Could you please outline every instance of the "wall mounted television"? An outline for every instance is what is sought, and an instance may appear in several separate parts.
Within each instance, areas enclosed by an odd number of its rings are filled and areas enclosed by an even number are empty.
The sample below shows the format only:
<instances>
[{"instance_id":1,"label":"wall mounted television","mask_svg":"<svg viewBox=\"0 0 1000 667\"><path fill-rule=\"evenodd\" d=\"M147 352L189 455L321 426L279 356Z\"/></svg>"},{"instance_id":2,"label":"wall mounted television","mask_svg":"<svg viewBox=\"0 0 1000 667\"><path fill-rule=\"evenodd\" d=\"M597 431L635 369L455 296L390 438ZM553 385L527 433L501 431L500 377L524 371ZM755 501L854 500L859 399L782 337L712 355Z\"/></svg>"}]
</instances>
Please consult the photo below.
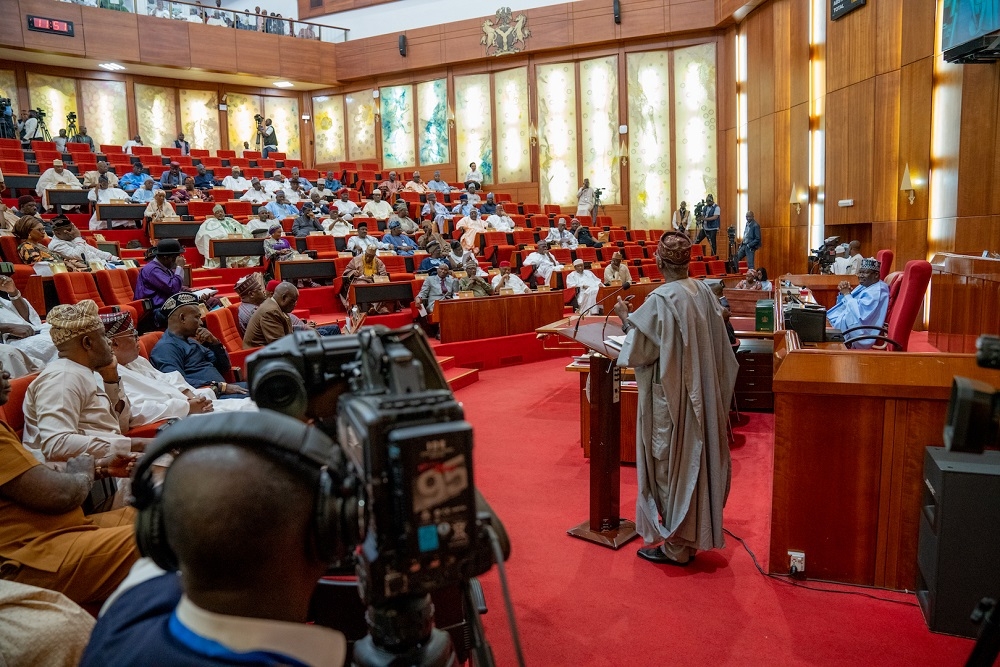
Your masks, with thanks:
<instances>
[{"instance_id":1,"label":"wall mounted television","mask_svg":"<svg viewBox=\"0 0 1000 667\"><path fill-rule=\"evenodd\" d=\"M942 47L945 59L949 62L963 63L992 62L1000 59L1000 0L944 0L942 26Z\"/></svg>"}]
</instances>

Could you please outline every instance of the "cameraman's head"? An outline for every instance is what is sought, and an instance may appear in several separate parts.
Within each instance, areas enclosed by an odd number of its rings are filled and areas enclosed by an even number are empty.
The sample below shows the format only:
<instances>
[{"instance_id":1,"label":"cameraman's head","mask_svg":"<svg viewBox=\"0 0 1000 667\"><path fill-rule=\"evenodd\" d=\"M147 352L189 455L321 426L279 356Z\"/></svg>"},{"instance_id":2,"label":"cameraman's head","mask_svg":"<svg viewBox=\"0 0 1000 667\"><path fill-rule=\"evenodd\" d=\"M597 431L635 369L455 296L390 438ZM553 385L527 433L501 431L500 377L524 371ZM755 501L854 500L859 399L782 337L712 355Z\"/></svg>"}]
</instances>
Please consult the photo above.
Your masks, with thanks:
<instances>
[{"instance_id":1,"label":"cameraman's head","mask_svg":"<svg viewBox=\"0 0 1000 667\"><path fill-rule=\"evenodd\" d=\"M185 595L197 606L209 612L299 623L306 622L310 598L327 565L316 557L314 526L318 470L295 457L270 450L223 443L181 451L167 471L162 488L163 518L167 540L179 563Z\"/></svg>"},{"instance_id":2,"label":"cameraman's head","mask_svg":"<svg viewBox=\"0 0 1000 667\"><path fill-rule=\"evenodd\" d=\"M861 245L860 241L856 240L852 240L848 246L849 254L851 257L861 254Z\"/></svg>"},{"instance_id":3,"label":"cameraman's head","mask_svg":"<svg viewBox=\"0 0 1000 667\"><path fill-rule=\"evenodd\" d=\"M272 119L269 118L264 121L265 128L266 127L268 127L272 125Z\"/></svg>"},{"instance_id":4,"label":"cameraman's head","mask_svg":"<svg viewBox=\"0 0 1000 667\"><path fill-rule=\"evenodd\" d=\"M706 198L705 200L707 205L713 205L714 203L714 196L711 194L707 194Z\"/></svg>"}]
</instances>

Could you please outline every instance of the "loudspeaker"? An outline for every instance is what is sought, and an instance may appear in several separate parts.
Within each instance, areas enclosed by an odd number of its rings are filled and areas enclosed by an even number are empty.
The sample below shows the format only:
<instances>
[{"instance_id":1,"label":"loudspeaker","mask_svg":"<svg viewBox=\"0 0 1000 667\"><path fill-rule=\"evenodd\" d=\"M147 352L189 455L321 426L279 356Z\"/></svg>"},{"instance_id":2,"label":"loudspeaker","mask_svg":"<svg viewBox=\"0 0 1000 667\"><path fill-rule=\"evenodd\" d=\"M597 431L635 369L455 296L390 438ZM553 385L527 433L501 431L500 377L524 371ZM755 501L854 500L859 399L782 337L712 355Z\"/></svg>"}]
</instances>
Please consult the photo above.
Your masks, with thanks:
<instances>
[{"instance_id":1,"label":"loudspeaker","mask_svg":"<svg viewBox=\"0 0 1000 667\"><path fill-rule=\"evenodd\" d=\"M399 52L402 57L406 57L406 49L407 43L406 36L401 34L398 39L398 46Z\"/></svg>"},{"instance_id":2,"label":"loudspeaker","mask_svg":"<svg viewBox=\"0 0 1000 667\"><path fill-rule=\"evenodd\" d=\"M937 447L927 447L924 458L924 491L919 528L917 597L929 629L933 631L974 638L979 628L970 622L969 616L982 598L1000 596L1000 523L996 519L996 509L1000 503L1000 451L989 451L979 454L950 451Z\"/></svg>"},{"instance_id":3,"label":"loudspeaker","mask_svg":"<svg viewBox=\"0 0 1000 667\"><path fill-rule=\"evenodd\" d=\"M620 0L613 0L613 8L614 20L615 24L621 24L621 13Z\"/></svg>"}]
</instances>

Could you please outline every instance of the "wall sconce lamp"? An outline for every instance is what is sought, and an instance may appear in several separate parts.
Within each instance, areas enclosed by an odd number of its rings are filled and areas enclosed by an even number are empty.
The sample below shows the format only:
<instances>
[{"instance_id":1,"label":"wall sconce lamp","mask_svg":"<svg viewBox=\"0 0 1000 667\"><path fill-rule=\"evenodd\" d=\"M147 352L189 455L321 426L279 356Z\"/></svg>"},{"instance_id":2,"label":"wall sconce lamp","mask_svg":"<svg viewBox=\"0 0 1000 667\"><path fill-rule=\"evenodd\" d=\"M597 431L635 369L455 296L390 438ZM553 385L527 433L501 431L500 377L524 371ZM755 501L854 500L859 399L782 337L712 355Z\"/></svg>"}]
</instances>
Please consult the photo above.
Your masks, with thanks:
<instances>
[{"instance_id":1,"label":"wall sconce lamp","mask_svg":"<svg viewBox=\"0 0 1000 667\"><path fill-rule=\"evenodd\" d=\"M534 123L529 123L529 142L532 147L537 147L538 144L537 129Z\"/></svg>"},{"instance_id":2,"label":"wall sconce lamp","mask_svg":"<svg viewBox=\"0 0 1000 667\"><path fill-rule=\"evenodd\" d=\"M908 201L911 206L915 201L915 192L910 173L908 163L906 163L904 167L904 172L900 188L901 191L908 191Z\"/></svg>"},{"instance_id":3,"label":"wall sconce lamp","mask_svg":"<svg viewBox=\"0 0 1000 667\"><path fill-rule=\"evenodd\" d=\"M801 205L799 197L796 192L796 188L794 182L792 185L789 203L795 207L796 212L797 216L801 214Z\"/></svg>"}]
</instances>

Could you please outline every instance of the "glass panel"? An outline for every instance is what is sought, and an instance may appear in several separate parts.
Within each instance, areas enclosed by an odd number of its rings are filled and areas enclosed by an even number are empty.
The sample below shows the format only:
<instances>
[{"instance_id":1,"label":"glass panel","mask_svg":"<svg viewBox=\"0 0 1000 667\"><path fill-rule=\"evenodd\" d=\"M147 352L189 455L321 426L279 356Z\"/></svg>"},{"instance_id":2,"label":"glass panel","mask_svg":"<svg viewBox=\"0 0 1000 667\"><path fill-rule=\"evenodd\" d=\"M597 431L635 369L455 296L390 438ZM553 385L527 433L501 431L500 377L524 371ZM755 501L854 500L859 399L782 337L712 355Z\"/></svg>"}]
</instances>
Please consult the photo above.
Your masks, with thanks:
<instances>
[{"instance_id":1,"label":"glass panel","mask_svg":"<svg viewBox=\"0 0 1000 667\"><path fill-rule=\"evenodd\" d=\"M264 116L271 119L277 136L278 144L278 152L284 152L289 159L301 159L300 131L298 98L264 97Z\"/></svg>"},{"instance_id":2,"label":"glass panel","mask_svg":"<svg viewBox=\"0 0 1000 667\"><path fill-rule=\"evenodd\" d=\"M74 79L64 77L30 73L27 74L31 108L41 108L46 114L45 121L53 137L58 135L58 130L67 127L66 115L78 111L76 95L76 83Z\"/></svg>"},{"instance_id":3,"label":"glass panel","mask_svg":"<svg viewBox=\"0 0 1000 667\"><path fill-rule=\"evenodd\" d=\"M447 85L446 78L417 84L418 116L420 151L419 157L421 165L435 165L449 162L449 140L447 122Z\"/></svg>"},{"instance_id":4,"label":"glass panel","mask_svg":"<svg viewBox=\"0 0 1000 667\"><path fill-rule=\"evenodd\" d=\"M249 150L260 151L254 115L264 113L261 96L232 93L226 94L229 147L240 155L244 149L244 143L249 146Z\"/></svg>"},{"instance_id":5,"label":"glass panel","mask_svg":"<svg viewBox=\"0 0 1000 667\"><path fill-rule=\"evenodd\" d=\"M531 180L529 144L530 131L528 103L527 68L522 67L494 74L496 124L497 128L497 183L526 182Z\"/></svg>"},{"instance_id":6,"label":"glass panel","mask_svg":"<svg viewBox=\"0 0 1000 667\"><path fill-rule=\"evenodd\" d=\"M128 125L125 83L116 81L99 81L83 79L80 84L83 107L83 117L86 121L88 133L92 138L96 148L103 144L122 146L128 140L127 133Z\"/></svg>"},{"instance_id":7,"label":"glass panel","mask_svg":"<svg viewBox=\"0 0 1000 667\"><path fill-rule=\"evenodd\" d=\"M576 195L581 182L578 176L577 159L576 94L575 69L572 63L537 66L536 70L538 99L538 133L540 182L540 201L547 204L576 205Z\"/></svg>"},{"instance_id":8,"label":"glass panel","mask_svg":"<svg viewBox=\"0 0 1000 667\"><path fill-rule=\"evenodd\" d=\"M315 144L315 160L317 165L345 161L346 159L344 117L344 100L342 95L332 96L313 97L313 104Z\"/></svg>"},{"instance_id":9,"label":"glass panel","mask_svg":"<svg viewBox=\"0 0 1000 667\"><path fill-rule=\"evenodd\" d=\"M483 176L483 183L493 183L492 129L490 84L489 73L469 76L455 77L455 115L457 142L457 179L463 181L471 163L476 163Z\"/></svg>"},{"instance_id":10,"label":"glass panel","mask_svg":"<svg viewBox=\"0 0 1000 667\"><path fill-rule=\"evenodd\" d=\"M216 93L212 91L181 89L180 94L181 126L186 139L192 148L213 150L218 150L220 146L218 102Z\"/></svg>"},{"instance_id":11,"label":"glass panel","mask_svg":"<svg viewBox=\"0 0 1000 667\"><path fill-rule=\"evenodd\" d=\"M144 145L154 147L171 146L177 131L176 110L176 90L172 88L164 88L142 84L134 84L138 126L138 130Z\"/></svg>"},{"instance_id":12,"label":"glass panel","mask_svg":"<svg viewBox=\"0 0 1000 667\"><path fill-rule=\"evenodd\" d=\"M374 129L375 125L375 103L368 89L345 95L347 118L349 157L351 161L376 159L376 150Z\"/></svg>"},{"instance_id":13,"label":"glass panel","mask_svg":"<svg viewBox=\"0 0 1000 667\"><path fill-rule=\"evenodd\" d=\"M674 50L674 81L676 166L678 199L687 201L690 207L708 193L718 194L716 112L716 61L715 44L709 43Z\"/></svg>"},{"instance_id":14,"label":"glass panel","mask_svg":"<svg viewBox=\"0 0 1000 667\"><path fill-rule=\"evenodd\" d=\"M673 206L670 183L670 149L668 51L627 54L627 79L629 142L630 222L633 228L666 228L669 224Z\"/></svg>"},{"instance_id":15,"label":"glass panel","mask_svg":"<svg viewBox=\"0 0 1000 667\"><path fill-rule=\"evenodd\" d=\"M409 85L402 86L385 87L380 89L380 108L382 128L382 167L388 169L415 166L415 155L413 119L413 88Z\"/></svg>"},{"instance_id":16,"label":"glass panel","mask_svg":"<svg viewBox=\"0 0 1000 667\"><path fill-rule=\"evenodd\" d=\"M617 65L617 56L580 62L580 74L581 96L583 177L589 179L593 188L603 190L601 202L605 204L620 204L619 138L618 129L619 124Z\"/></svg>"},{"instance_id":17,"label":"glass panel","mask_svg":"<svg viewBox=\"0 0 1000 667\"><path fill-rule=\"evenodd\" d=\"M16 81L15 72L11 70L0 70L0 98L9 99L12 112L12 117L16 123L20 110Z\"/></svg>"}]
</instances>

